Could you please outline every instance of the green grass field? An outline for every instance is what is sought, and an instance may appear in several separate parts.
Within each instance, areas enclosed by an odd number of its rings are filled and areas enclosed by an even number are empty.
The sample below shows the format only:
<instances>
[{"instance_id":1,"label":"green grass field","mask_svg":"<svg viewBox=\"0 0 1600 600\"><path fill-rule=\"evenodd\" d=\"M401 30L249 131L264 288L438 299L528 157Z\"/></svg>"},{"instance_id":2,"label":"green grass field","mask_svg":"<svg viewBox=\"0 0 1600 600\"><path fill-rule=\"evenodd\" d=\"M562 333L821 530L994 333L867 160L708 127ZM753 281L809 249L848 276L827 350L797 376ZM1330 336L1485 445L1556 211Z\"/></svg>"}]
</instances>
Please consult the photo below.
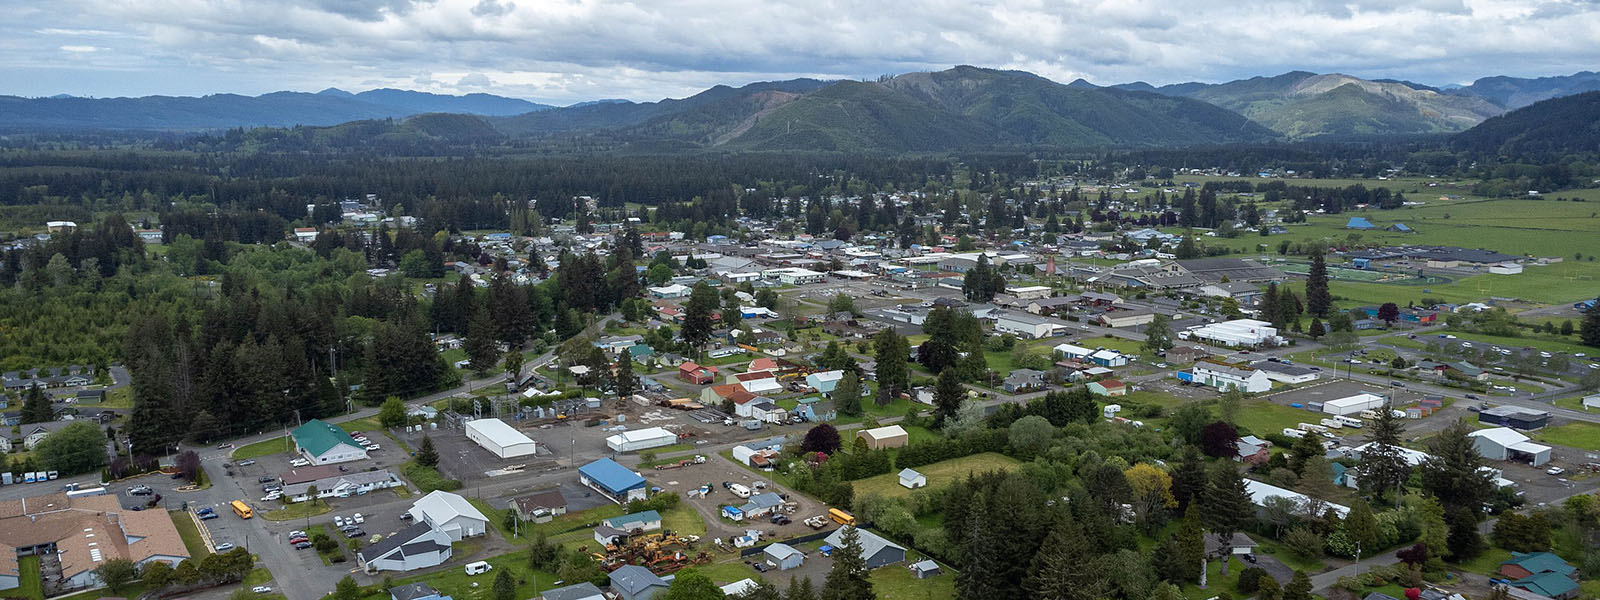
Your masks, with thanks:
<instances>
[{"instance_id":1,"label":"green grass field","mask_svg":"<svg viewBox=\"0 0 1600 600\"><path fill-rule=\"evenodd\" d=\"M8 595L13 594L19 597L37 600L44 600L40 567L40 556L34 556L23 556L17 557L19 573L19 586L14 592L8 592Z\"/></svg>"},{"instance_id":2,"label":"green grass field","mask_svg":"<svg viewBox=\"0 0 1600 600\"><path fill-rule=\"evenodd\" d=\"M247 445L235 449L231 455L233 459L238 460L252 459L292 451L294 446L287 435Z\"/></svg>"},{"instance_id":3,"label":"green grass field","mask_svg":"<svg viewBox=\"0 0 1600 600\"><path fill-rule=\"evenodd\" d=\"M971 473L978 473L997 470L1010 470L1020 466L1020 461L995 453L984 453L916 467L916 470L927 477L929 487L942 487ZM857 496L872 494L887 497L900 497L910 495L913 491L899 485L897 473L889 473L856 481L853 485Z\"/></svg>"},{"instance_id":4,"label":"green grass field","mask_svg":"<svg viewBox=\"0 0 1600 600\"><path fill-rule=\"evenodd\" d=\"M202 558L211 553L210 549L206 546L192 517L185 511L170 511L169 515L191 557L196 558Z\"/></svg>"},{"instance_id":5,"label":"green grass field","mask_svg":"<svg viewBox=\"0 0 1600 600\"><path fill-rule=\"evenodd\" d=\"M1525 347L1530 347L1549 352L1563 352L1571 354L1580 353L1591 353L1600 354L1596 349L1578 344L1576 336L1567 338L1570 342L1543 335L1533 336L1506 337L1467 332L1450 331L1450 333L1464 340L1489 343L1512 349L1519 349Z\"/></svg>"},{"instance_id":6,"label":"green grass field","mask_svg":"<svg viewBox=\"0 0 1600 600\"><path fill-rule=\"evenodd\" d=\"M306 518L331 512L331 507L325 500L314 502L303 502L285 505L270 511L262 511L257 515L268 521L286 521Z\"/></svg>"},{"instance_id":7,"label":"green grass field","mask_svg":"<svg viewBox=\"0 0 1600 600\"><path fill-rule=\"evenodd\" d=\"M951 571L929 579L917 579L910 570L902 565L896 564L882 567L871 571L869 576L874 594L881 600L921 600L956 597L955 584L955 574ZM912 560L908 552L908 563Z\"/></svg>"},{"instance_id":8,"label":"green grass field","mask_svg":"<svg viewBox=\"0 0 1600 600\"><path fill-rule=\"evenodd\" d=\"M449 568L431 574L395 580L395 584L400 585L417 582L425 582L442 593L458 600L491 600L493 596L492 582L501 571L509 571L517 583L514 598L535 598L541 591L551 589L557 577L553 574L533 570L529 565L527 551L520 551L482 559L490 563L494 569L486 573L468 576L462 568ZM365 600L387 600L391 595L385 590L381 590L369 596Z\"/></svg>"},{"instance_id":9,"label":"green grass field","mask_svg":"<svg viewBox=\"0 0 1600 600\"><path fill-rule=\"evenodd\" d=\"M1243 429L1248 429L1250 433L1259 436L1280 431L1284 428L1292 428L1302 422L1316 423L1322 417L1318 413L1277 404L1263 400L1248 400L1241 403L1237 424Z\"/></svg>"},{"instance_id":10,"label":"green grass field","mask_svg":"<svg viewBox=\"0 0 1600 600\"><path fill-rule=\"evenodd\" d=\"M1574 421L1563 425L1549 427L1534 433L1532 437L1542 442L1589 451L1600 451L1600 424Z\"/></svg>"}]
</instances>

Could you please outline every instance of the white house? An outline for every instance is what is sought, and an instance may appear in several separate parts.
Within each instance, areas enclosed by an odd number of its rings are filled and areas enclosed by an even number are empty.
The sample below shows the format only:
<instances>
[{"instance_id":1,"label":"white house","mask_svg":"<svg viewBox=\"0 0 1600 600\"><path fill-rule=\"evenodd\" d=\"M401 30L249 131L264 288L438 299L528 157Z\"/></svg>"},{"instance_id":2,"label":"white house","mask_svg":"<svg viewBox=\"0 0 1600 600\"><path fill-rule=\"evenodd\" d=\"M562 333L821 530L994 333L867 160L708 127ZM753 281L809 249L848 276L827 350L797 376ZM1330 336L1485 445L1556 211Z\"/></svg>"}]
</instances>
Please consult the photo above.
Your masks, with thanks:
<instances>
[{"instance_id":1,"label":"white house","mask_svg":"<svg viewBox=\"0 0 1600 600\"><path fill-rule=\"evenodd\" d=\"M452 558L452 541L449 536L425 523L416 523L405 529L357 552L358 564L367 571L408 571L436 566Z\"/></svg>"},{"instance_id":2,"label":"white house","mask_svg":"<svg viewBox=\"0 0 1600 600\"><path fill-rule=\"evenodd\" d=\"M535 454L537 450L535 441L497 418L486 418L467 422L464 428L467 438L475 442L498 457L504 459Z\"/></svg>"},{"instance_id":3,"label":"white house","mask_svg":"<svg viewBox=\"0 0 1600 600\"><path fill-rule=\"evenodd\" d=\"M927 481L926 476L909 468L905 468L898 475L899 484L909 489L915 489L927 486Z\"/></svg>"},{"instance_id":4,"label":"white house","mask_svg":"<svg viewBox=\"0 0 1600 600\"><path fill-rule=\"evenodd\" d=\"M1249 393L1265 392L1271 389L1271 381L1263 371L1226 365L1204 361L1196 362L1191 371L1189 380L1221 390L1233 388ZM1184 379L1185 373L1179 372L1179 379Z\"/></svg>"},{"instance_id":5,"label":"white house","mask_svg":"<svg viewBox=\"0 0 1600 600\"><path fill-rule=\"evenodd\" d=\"M426 523L434 529L441 531L453 541L484 535L487 530L487 518L463 497L453 493L436 490L414 503L409 512L419 523Z\"/></svg>"}]
</instances>

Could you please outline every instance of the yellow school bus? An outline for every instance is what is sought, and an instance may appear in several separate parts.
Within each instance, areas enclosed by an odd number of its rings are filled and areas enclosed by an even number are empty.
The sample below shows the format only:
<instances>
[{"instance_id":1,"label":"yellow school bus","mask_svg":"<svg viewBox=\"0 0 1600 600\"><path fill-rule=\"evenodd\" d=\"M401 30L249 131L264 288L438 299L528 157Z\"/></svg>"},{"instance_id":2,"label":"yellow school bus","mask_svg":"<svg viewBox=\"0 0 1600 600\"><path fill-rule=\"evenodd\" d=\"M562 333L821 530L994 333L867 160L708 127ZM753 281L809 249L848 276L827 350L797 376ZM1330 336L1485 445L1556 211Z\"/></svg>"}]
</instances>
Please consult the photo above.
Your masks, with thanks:
<instances>
[{"instance_id":1,"label":"yellow school bus","mask_svg":"<svg viewBox=\"0 0 1600 600\"><path fill-rule=\"evenodd\" d=\"M855 525L855 519L851 514L836 508L831 508L829 511L829 517L834 521L842 525Z\"/></svg>"},{"instance_id":2,"label":"yellow school bus","mask_svg":"<svg viewBox=\"0 0 1600 600\"><path fill-rule=\"evenodd\" d=\"M236 500L231 503L232 510L242 519L250 519L253 515L252 509L242 501Z\"/></svg>"}]
</instances>

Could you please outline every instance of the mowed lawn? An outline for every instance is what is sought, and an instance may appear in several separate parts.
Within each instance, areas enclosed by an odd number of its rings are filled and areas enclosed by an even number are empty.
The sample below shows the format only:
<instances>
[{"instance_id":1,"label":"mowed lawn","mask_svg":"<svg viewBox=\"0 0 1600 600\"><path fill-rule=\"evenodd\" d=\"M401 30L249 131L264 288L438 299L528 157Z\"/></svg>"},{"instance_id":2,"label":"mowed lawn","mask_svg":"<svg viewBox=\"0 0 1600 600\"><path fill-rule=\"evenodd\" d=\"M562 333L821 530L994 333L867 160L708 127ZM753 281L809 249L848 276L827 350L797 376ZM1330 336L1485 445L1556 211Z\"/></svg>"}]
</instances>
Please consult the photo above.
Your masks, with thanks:
<instances>
[{"instance_id":1,"label":"mowed lawn","mask_svg":"<svg viewBox=\"0 0 1600 600\"><path fill-rule=\"evenodd\" d=\"M1548 427L1533 434L1534 438L1542 442L1589 451L1600 451L1600 424L1574 421L1560 426Z\"/></svg>"},{"instance_id":2,"label":"mowed lawn","mask_svg":"<svg viewBox=\"0 0 1600 600\"><path fill-rule=\"evenodd\" d=\"M941 487L971 474L997 470L1006 471L1014 469L1020 465L1019 461L997 453L984 453L916 467L915 470L925 475L928 481L928 487ZM885 497L898 497L910 495L913 491L900 485L897 471L856 481L853 485L857 496L873 494Z\"/></svg>"},{"instance_id":3,"label":"mowed lawn","mask_svg":"<svg viewBox=\"0 0 1600 600\"><path fill-rule=\"evenodd\" d=\"M231 454L232 459L239 460L250 459L292 451L293 445L288 436L282 436L240 447Z\"/></svg>"},{"instance_id":4,"label":"mowed lawn","mask_svg":"<svg viewBox=\"0 0 1600 600\"><path fill-rule=\"evenodd\" d=\"M169 515L191 557L202 558L211 553L210 549L206 546L193 518L185 511L169 511Z\"/></svg>"},{"instance_id":5,"label":"mowed lawn","mask_svg":"<svg viewBox=\"0 0 1600 600\"><path fill-rule=\"evenodd\" d=\"M1277 432L1285 428L1295 428L1300 422L1316 423L1326 415L1281 405L1266 400L1247 400L1241 403L1237 423L1241 428L1248 429L1250 433L1259 436Z\"/></svg>"}]
</instances>

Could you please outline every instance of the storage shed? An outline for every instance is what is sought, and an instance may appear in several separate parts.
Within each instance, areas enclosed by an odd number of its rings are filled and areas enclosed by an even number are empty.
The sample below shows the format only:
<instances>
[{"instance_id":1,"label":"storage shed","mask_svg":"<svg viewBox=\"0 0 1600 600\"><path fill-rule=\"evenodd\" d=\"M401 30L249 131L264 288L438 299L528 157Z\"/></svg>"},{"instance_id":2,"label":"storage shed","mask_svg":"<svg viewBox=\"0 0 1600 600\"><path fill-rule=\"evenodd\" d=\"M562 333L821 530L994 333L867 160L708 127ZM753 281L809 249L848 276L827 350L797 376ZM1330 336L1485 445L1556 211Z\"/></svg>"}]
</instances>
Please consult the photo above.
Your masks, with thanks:
<instances>
[{"instance_id":1,"label":"storage shed","mask_svg":"<svg viewBox=\"0 0 1600 600\"><path fill-rule=\"evenodd\" d=\"M898 474L899 484L909 489L915 489L927 486L927 481L926 476L910 468L905 468Z\"/></svg>"},{"instance_id":2,"label":"storage shed","mask_svg":"<svg viewBox=\"0 0 1600 600\"><path fill-rule=\"evenodd\" d=\"M794 548L786 544L780 543L773 543L764 550L764 555L767 563L781 571L796 568L802 565L805 556Z\"/></svg>"},{"instance_id":3,"label":"storage shed","mask_svg":"<svg viewBox=\"0 0 1600 600\"><path fill-rule=\"evenodd\" d=\"M497 418L486 418L467 422L464 428L468 438L500 458L505 459L536 454L536 442Z\"/></svg>"},{"instance_id":4,"label":"storage shed","mask_svg":"<svg viewBox=\"0 0 1600 600\"><path fill-rule=\"evenodd\" d=\"M1322 409L1324 413L1335 415L1343 415L1356 414L1368 410L1379 410L1383 408L1387 401L1384 397L1369 393L1361 393L1356 395L1324 402Z\"/></svg>"},{"instance_id":5,"label":"storage shed","mask_svg":"<svg viewBox=\"0 0 1600 600\"><path fill-rule=\"evenodd\" d=\"M678 439L677 434L660 427L650 428L623 432L606 438L607 445L614 451L619 452L633 452L675 444Z\"/></svg>"}]
</instances>

